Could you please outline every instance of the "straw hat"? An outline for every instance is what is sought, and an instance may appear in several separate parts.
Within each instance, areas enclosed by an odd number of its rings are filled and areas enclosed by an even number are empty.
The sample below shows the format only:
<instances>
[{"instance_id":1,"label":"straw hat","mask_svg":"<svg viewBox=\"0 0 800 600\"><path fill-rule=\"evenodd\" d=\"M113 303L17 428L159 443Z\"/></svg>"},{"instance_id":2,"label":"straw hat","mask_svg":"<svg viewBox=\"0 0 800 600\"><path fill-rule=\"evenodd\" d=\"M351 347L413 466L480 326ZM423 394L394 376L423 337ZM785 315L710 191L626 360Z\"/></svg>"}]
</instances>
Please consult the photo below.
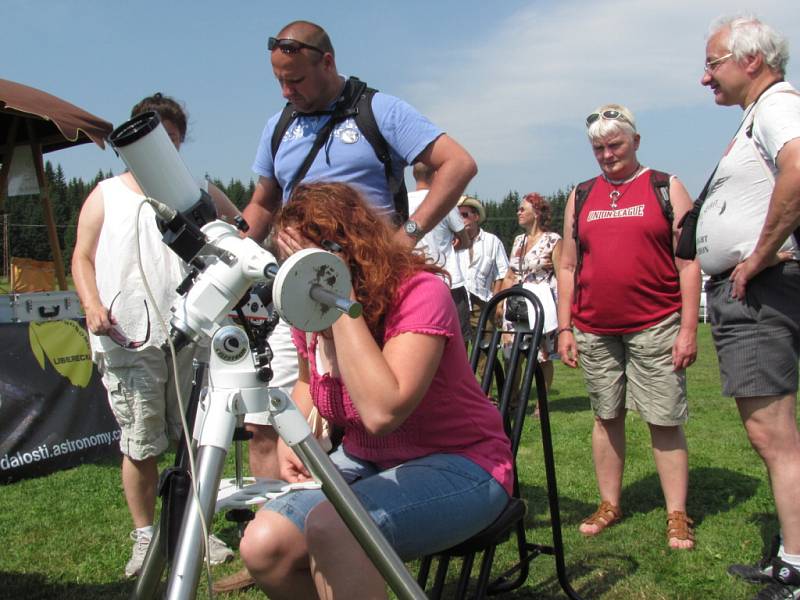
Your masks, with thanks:
<instances>
[{"instance_id":1,"label":"straw hat","mask_svg":"<svg viewBox=\"0 0 800 600\"><path fill-rule=\"evenodd\" d=\"M472 208L476 210L479 215L479 219L478 223L481 224L486 220L486 214L485 209L479 200L476 198L464 195L463 195L458 202L458 206L467 206Z\"/></svg>"}]
</instances>

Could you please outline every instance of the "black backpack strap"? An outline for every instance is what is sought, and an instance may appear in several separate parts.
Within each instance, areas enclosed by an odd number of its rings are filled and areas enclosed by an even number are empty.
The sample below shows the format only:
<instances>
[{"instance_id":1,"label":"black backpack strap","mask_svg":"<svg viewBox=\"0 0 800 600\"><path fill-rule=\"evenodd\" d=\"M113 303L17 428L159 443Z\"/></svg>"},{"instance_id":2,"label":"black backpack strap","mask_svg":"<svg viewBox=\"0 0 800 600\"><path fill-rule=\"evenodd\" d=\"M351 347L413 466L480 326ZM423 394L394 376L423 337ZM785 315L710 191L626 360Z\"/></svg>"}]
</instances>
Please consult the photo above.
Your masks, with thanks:
<instances>
[{"instance_id":1,"label":"black backpack strap","mask_svg":"<svg viewBox=\"0 0 800 600\"><path fill-rule=\"evenodd\" d=\"M392 163L390 147L379 129L372 107L372 100L377 90L367 87L356 105L357 111L355 118L357 127L372 147L376 156L383 166L389 192L393 197L395 209L404 222L409 216L407 191L404 178L395 176Z\"/></svg>"},{"instance_id":2,"label":"black backpack strap","mask_svg":"<svg viewBox=\"0 0 800 600\"><path fill-rule=\"evenodd\" d=\"M273 131L271 142L271 154L273 162L274 163L276 153L284 135L292 121L297 117L297 113L291 103L287 103L284 108Z\"/></svg>"},{"instance_id":3,"label":"black backpack strap","mask_svg":"<svg viewBox=\"0 0 800 600\"><path fill-rule=\"evenodd\" d=\"M292 190L298 182L302 181L323 145L326 143L336 125L357 114L356 105L367 85L353 76L346 81L342 94L331 112L328 120L319 131L308 154L289 183L288 188Z\"/></svg>"},{"instance_id":4,"label":"black backpack strap","mask_svg":"<svg viewBox=\"0 0 800 600\"><path fill-rule=\"evenodd\" d=\"M674 214L670 200L669 190L670 184L670 174L665 172L651 170L650 175L650 182L661 205L662 211L671 229L674 218Z\"/></svg>"},{"instance_id":5,"label":"black backpack strap","mask_svg":"<svg viewBox=\"0 0 800 600\"><path fill-rule=\"evenodd\" d=\"M396 176L393 169L390 147L378 127L372 107L372 99L377 90L368 87L366 83L355 77L349 77L346 83L339 101L332 111L324 111L313 114L330 114L331 118L319 132L311 149L289 184L289 189L304 178L319 151L329 137L334 127L348 118L353 117L359 130L371 146L376 156L383 166L389 191L393 198L396 212L402 216L403 220L408 219L408 196L404 178ZM272 133L271 146L273 161L283 137L291 124L298 115L292 104L286 104Z\"/></svg>"},{"instance_id":6,"label":"black backpack strap","mask_svg":"<svg viewBox=\"0 0 800 600\"><path fill-rule=\"evenodd\" d=\"M578 278L582 263L582 249L578 234L578 225L581 212L597 178L597 177L584 181L578 184L575 189L574 199L572 235L576 246L576 261L574 273L574 295L577 303L580 304L580 288L578 284Z\"/></svg>"},{"instance_id":7,"label":"black backpack strap","mask_svg":"<svg viewBox=\"0 0 800 600\"><path fill-rule=\"evenodd\" d=\"M572 235L577 245L578 243L578 224L580 213L597 178L593 178L582 182L576 186L575 191L573 218L573 222Z\"/></svg>"}]
</instances>

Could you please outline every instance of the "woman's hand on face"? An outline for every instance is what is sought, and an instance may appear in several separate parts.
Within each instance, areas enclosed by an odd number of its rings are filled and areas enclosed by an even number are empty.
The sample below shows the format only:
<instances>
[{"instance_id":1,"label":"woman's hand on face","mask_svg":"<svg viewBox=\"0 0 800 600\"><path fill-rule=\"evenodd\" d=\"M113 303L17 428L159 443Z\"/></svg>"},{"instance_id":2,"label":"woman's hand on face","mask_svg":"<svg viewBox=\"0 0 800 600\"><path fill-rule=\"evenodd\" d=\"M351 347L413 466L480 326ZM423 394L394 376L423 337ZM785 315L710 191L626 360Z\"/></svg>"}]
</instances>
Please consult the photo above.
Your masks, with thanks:
<instances>
[{"instance_id":1,"label":"woman's hand on face","mask_svg":"<svg viewBox=\"0 0 800 600\"><path fill-rule=\"evenodd\" d=\"M308 248L315 248L325 250L333 254L343 261L345 266L349 269L348 262L340 247L336 243L331 244L323 241L323 245L329 246L329 248L324 248L304 236L294 227L289 226L277 231L273 239L281 260L286 260L295 253ZM353 291L352 286L349 295L351 301L356 299L354 289Z\"/></svg>"},{"instance_id":2,"label":"woman's hand on face","mask_svg":"<svg viewBox=\"0 0 800 600\"><path fill-rule=\"evenodd\" d=\"M274 240L278 249L282 259L286 259L295 253L306 248L320 248L315 243L304 236L294 227L286 227L277 232Z\"/></svg>"},{"instance_id":3,"label":"woman's hand on face","mask_svg":"<svg viewBox=\"0 0 800 600\"><path fill-rule=\"evenodd\" d=\"M336 243L323 241L321 246L301 234L298 230L293 227L287 227L277 232L274 239L282 258L284 259L303 249L312 248L323 249L339 257L343 262L348 263L340 246Z\"/></svg>"}]
</instances>

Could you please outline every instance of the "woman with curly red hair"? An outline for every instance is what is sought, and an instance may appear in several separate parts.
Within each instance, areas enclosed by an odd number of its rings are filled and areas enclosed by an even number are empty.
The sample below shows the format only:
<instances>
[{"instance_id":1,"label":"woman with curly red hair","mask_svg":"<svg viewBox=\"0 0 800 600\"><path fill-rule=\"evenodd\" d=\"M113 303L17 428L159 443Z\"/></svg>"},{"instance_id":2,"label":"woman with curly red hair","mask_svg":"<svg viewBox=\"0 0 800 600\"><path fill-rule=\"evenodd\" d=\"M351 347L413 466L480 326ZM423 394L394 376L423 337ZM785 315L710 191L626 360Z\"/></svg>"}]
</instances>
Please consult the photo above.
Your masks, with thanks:
<instances>
[{"instance_id":1,"label":"woman with curly red hair","mask_svg":"<svg viewBox=\"0 0 800 600\"><path fill-rule=\"evenodd\" d=\"M275 240L285 255L331 241L341 246L340 258L349 266L353 283L352 297L363 304L364 315L356 319L341 317L330 329L317 335L293 331L300 362L299 376L292 399L306 415L315 405L323 417L345 430L342 444L330 457L403 560L441 551L466 539L490 524L507 504L513 480L510 448L499 414L481 390L469 366L453 301L440 269L395 242L389 224L371 210L353 188L339 182L299 185L279 216ZM268 502L248 527L240 547L243 560L259 585L273 598L323 597L370 598L387 597L383 579L320 490L297 490ZM279 442L281 476L291 482L308 480L311 476L289 447Z\"/></svg>"}]
</instances>

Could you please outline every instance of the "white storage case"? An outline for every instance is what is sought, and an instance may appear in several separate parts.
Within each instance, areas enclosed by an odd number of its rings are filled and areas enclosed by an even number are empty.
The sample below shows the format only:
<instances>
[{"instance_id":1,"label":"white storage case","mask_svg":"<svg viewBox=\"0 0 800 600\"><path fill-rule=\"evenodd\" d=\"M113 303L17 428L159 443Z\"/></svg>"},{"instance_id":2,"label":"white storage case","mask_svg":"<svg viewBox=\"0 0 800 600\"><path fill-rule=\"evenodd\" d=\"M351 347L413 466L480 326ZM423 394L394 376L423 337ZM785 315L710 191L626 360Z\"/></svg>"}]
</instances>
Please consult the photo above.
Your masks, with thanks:
<instances>
[{"instance_id":1,"label":"white storage case","mask_svg":"<svg viewBox=\"0 0 800 600\"><path fill-rule=\"evenodd\" d=\"M0 323L19 323L83 318L83 314L77 294L73 291L58 291L56 292L44 292L24 293L0 295Z\"/></svg>"}]
</instances>

